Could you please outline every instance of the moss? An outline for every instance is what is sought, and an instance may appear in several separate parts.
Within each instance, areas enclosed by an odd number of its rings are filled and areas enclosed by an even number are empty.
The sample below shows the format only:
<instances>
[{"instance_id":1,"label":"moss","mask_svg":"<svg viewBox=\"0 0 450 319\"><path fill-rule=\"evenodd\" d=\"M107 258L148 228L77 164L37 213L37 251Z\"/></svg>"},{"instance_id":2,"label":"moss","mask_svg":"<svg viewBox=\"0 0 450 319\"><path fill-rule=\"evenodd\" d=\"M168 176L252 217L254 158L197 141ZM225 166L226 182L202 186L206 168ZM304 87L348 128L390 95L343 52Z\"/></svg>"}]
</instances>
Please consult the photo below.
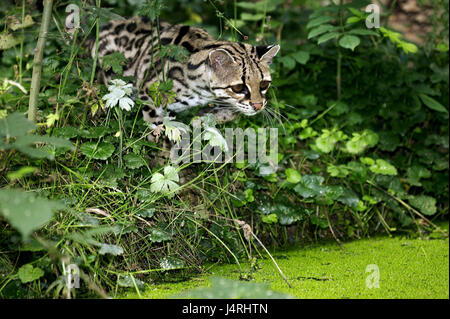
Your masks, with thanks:
<instances>
[{"instance_id":1,"label":"moss","mask_svg":"<svg viewBox=\"0 0 450 319\"><path fill-rule=\"evenodd\" d=\"M273 290L286 293L297 298L449 298L449 239L433 239L427 240L396 237L376 237L370 239L366 239L344 243L342 250L336 243L332 242L300 247L295 247L285 250L274 251L273 255L292 285L293 289L289 289L269 259L265 259L258 262L261 269L252 274L255 281L267 283ZM211 267L209 271L203 275L185 282L155 285L140 294L142 298L167 298L191 288L210 286L209 278L219 276L234 279L239 279L239 272L236 265L216 265ZM379 270L379 288L366 288L366 278L373 272L366 272L367 265L376 265ZM135 298L139 297L134 291L121 296L125 298ZM443 228L449 228L447 223ZM243 263L244 268L249 266Z\"/></svg>"}]
</instances>

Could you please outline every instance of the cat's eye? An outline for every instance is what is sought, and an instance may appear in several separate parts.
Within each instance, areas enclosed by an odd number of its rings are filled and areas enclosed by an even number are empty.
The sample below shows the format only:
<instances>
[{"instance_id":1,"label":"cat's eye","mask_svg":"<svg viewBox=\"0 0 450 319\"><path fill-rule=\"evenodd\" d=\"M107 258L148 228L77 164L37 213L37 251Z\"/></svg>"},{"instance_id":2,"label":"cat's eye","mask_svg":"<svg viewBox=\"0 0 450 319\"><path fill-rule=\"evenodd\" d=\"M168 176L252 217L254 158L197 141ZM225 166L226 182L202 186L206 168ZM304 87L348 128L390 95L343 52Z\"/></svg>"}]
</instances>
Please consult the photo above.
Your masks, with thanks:
<instances>
[{"instance_id":1,"label":"cat's eye","mask_svg":"<svg viewBox=\"0 0 450 319\"><path fill-rule=\"evenodd\" d=\"M244 84L239 84L231 86L232 90L236 93L245 93L246 87Z\"/></svg>"},{"instance_id":2,"label":"cat's eye","mask_svg":"<svg viewBox=\"0 0 450 319\"><path fill-rule=\"evenodd\" d=\"M268 89L268 86L269 88L271 82L269 81L262 81L260 84L260 89L263 91L267 89Z\"/></svg>"}]
</instances>

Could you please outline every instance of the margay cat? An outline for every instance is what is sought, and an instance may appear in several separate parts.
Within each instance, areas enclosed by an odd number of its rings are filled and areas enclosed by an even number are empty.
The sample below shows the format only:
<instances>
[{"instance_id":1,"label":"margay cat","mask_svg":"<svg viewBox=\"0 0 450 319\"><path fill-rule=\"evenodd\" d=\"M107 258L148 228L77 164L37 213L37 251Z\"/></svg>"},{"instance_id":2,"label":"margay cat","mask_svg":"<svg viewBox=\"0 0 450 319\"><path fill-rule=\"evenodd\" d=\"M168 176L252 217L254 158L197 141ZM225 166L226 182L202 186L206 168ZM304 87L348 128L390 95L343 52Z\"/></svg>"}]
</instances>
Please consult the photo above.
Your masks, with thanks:
<instances>
[{"instance_id":1,"label":"margay cat","mask_svg":"<svg viewBox=\"0 0 450 319\"><path fill-rule=\"evenodd\" d=\"M279 45L259 46L253 46L249 44L216 40L204 30L200 28L182 25L173 25L163 22L159 24L159 37L155 25L151 25L148 19L141 17L135 17L130 19L111 21L101 29L99 36L98 58L116 52L122 53L127 59L128 64L124 66L124 76L133 76L136 80L135 87L140 88L138 98L149 102L143 109L144 119L157 124L162 121L164 111L153 106L150 98L146 93L153 82L162 79L162 73L166 74L168 78L173 80L173 90L176 94L175 102L167 106L169 111L178 112L193 107L212 103L216 106L207 110L215 115L219 123L233 120L239 112L248 115L253 115L265 108L267 102L265 95L271 83L271 78L269 66L279 49ZM159 40L162 45L172 44L183 46L190 54L188 59L184 64L171 60L162 67L162 60L156 57ZM111 73L101 71L100 80L105 83L110 80ZM95 57L95 45L91 44L89 49L92 56ZM150 54L153 49L153 60Z\"/></svg>"}]
</instances>

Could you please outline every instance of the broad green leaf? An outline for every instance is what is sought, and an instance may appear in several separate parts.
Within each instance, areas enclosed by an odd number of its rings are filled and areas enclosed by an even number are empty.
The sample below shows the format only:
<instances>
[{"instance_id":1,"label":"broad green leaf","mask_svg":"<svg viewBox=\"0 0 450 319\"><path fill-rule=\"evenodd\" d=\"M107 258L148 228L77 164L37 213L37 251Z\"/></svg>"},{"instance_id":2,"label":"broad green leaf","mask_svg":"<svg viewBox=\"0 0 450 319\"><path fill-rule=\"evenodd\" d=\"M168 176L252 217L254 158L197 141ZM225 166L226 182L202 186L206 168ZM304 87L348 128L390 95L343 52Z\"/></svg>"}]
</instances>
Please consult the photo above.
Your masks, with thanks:
<instances>
[{"instance_id":1,"label":"broad green leaf","mask_svg":"<svg viewBox=\"0 0 450 319\"><path fill-rule=\"evenodd\" d=\"M283 56L279 58L278 57L278 61L283 64L283 65L287 70L291 70L295 68L296 61L293 57L289 56Z\"/></svg>"},{"instance_id":2,"label":"broad green leaf","mask_svg":"<svg viewBox=\"0 0 450 319\"><path fill-rule=\"evenodd\" d=\"M96 126L98 127L90 127L89 129L79 130L78 134L81 136L85 138L99 138L104 136L108 133L112 132L113 131L109 128L101 126Z\"/></svg>"},{"instance_id":3,"label":"broad green leaf","mask_svg":"<svg viewBox=\"0 0 450 319\"><path fill-rule=\"evenodd\" d=\"M146 162L145 161L142 157L137 155L133 153L129 153L123 157L125 161L125 163L128 168L135 169L139 168L145 165Z\"/></svg>"},{"instance_id":4,"label":"broad green leaf","mask_svg":"<svg viewBox=\"0 0 450 319\"><path fill-rule=\"evenodd\" d=\"M347 35L349 34L345 35L339 40L339 45L342 47L353 50L360 44L360 40L359 37L352 35Z\"/></svg>"},{"instance_id":5,"label":"broad green leaf","mask_svg":"<svg viewBox=\"0 0 450 319\"><path fill-rule=\"evenodd\" d=\"M131 275L124 275L126 276L121 275L119 278L117 283L119 287L133 288L136 286L140 289L144 288L145 287L145 283L136 278L135 278Z\"/></svg>"},{"instance_id":6,"label":"broad green leaf","mask_svg":"<svg viewBox=\"0 0 450 319\"><path fill-rule=\"evenodd\" d=\"M161 259L160 260L160 268L164 270L168 270L175 269L183 268L185 264L184 265L184 261L178 258L174 257L165 257Z\"/></svg>"},{"instance_id":7,"label":"broad green leaf","mask_svg":"<svg viewBox=\"0 0 450 319\"><path fill-rule=\"evenodd\" d=\"M420 184L420 179L424 178L428 178L431 177L431 173L427 168L420 165L413 165L415 166L408 167L407 172L407 179L406 179L409 184L415 186L422 186L421 182Z\"/></svg>"},{"instance_id":8,"label":"broad green leaf","mask_svg":"<svg viewBox=\"0 0 450 319\"><path fill-rule=\"evenodd\" d=\"M328 22L334 20L334 18L330 16L323 15L309 21L307 25L306 26L307 29L309 29L317 26Z\"/></svg>"},{"instance_id":9,"label":"broad green leaf","mask_svg":"<svg viewBox=\"0 0 450 319\"><path fill-rule=\"evenodd\" d=\"M382 159L377 159L375 163L376 164L371 165L369 169L373 172L377 174L388 175L397 175L397 169L392 165L386 161Z\"/></svg>"},{"instance_id":10,"label":"broad green leaf","mask_svg":"<svg viewBox=\"0 0 450 319\"><path fill-rule=\"evenodd\" d=\"M408 199L409 204L417 209L422 213L425 215L431 215L435 214L437 210L436 205L436 199L432 197L424 195L419 195L415 196L409 196Z\"/></svg>"},{"instance_id":11,"label":"broad green leaf","mask_svg":"<svg viewBox=\"0 0 450 319\"><path fill-rule=\"evenodd\" d=\"M172 239L172 236L168 233L165 231L158 228L154 228L150 230L150 232L149 236L151 241L154 242L160 243L164 241L168 241Z\"/></svg>"},{"instance_id":12,"label":"broad green leaf","mask_svg":"<svg viewBox=\"0 0 450 319\"><path fill-rule=\"evenodd\" d=\"M299 207L295 207L279 203L272 204L270 203L259 204L257 211L264 216L268 216L272 214L275 214L280 225L290 225L298 221L302 220L303 216L305 215L305 211Z\"/></svg>"},{"instance_id":13,"label":"broad green leaf","mask_svg":"<svg viewBox=\"0 0 450 319\"><path fill-rule=\"evenodd\" d=\"M100 246L99 254L103 255L107 254L115 256L122 255L123 253L124 252L122 247L116 245L108 244L101 243Z\"/></svg>"},{"instance_id":14,"label":"broad green leaf","mask_svg":"<svg viewBox=\"0 0 450 319\"><path fill-rule=\"evenodd\" d=\"M336 28L332 25L328 24L323 24L311 30L310 31L308 35L308 39L318 36L326 32L328 32L333 30Z\"/></svg>"},{"instance_id":15,"label":"broad green leaf","mask_svg":"<svg viewBox=\"0 0 450 319\"><path fill-rule=\"evenodd\" d=\"M349 172L348 168L344 165L334 165L330 164L327 168L327 171L330 175L334 177L345 178L349 173Z\"/></svg>"},{"instance_id":16,"label":"broad green leaf","mask_svg":"<svg viewBox=\"0 0 450 319\"><path fill-rule=\"evenodd\" d=\"M179 187L177 183L179 180L177 169L171 166L166 166L164 169L164 175L158 173L154 173L151 180L150 191L157 193L162 193L166 195L173 196L173 192Z\"/></svg>"},{"instance_id":17,"label":"broad green leaf","mask_svg":"<svg viewBox=\"0 0 450 319\"><path fill-rule=\"evenodd\" d=\"M336 200L350 207L355 208L357 207L360 201L360 200L356 193L353 191L349 189L344 189L342 194Z\"/></svg>"},{"instance_id":18,"label":"broad green leaf","mask_svg":"<svg viewBox=\"0 0 450 319\"><path fill-rule=\"evenodd\" d=\"M90 158L105 160L109 158L113 153L115 149L115 148L112 144L104 142L102 142L97 145L97 142L87 142L83 144L82 144L80 148L80 151L86 156Z\"/></svg>"},{"instance_id":19,"label":"broad green leaf","mask_svg":"<svg viewBox=\"0 0 450 319\"><path fill-rule=\"evenodd\" d=\"M0 214L15 228L22 234L22 238L25 239L34 231L40 228L49 222L53 215L54 211L63 209L66 207L59 201L48 200L43 198L37 197L35 193L9 189L2 189L0 192Z\"/></svg>"},{"instance_id":20,"label":"broad green leaf","mask_svg":"<svg viewBox=\"0 0 450 319\"><path fill-rule=\"evenodd\" d=\"M67 127L54 128L51 134L57 137L69 138L73 138L79 135L80 131L80 130L70 126L65 126Z\"/></svg>"},{"instance_id":21,"label":"broad green leaf","mask_svg":"<svg viewBox=\"0 0 450 319\"><path fill-rule=\"evenodd\" d=\"M257 21L262 20L266 17L265 16L264 14L252 14L243 12L242 14L241 12L241 20L246 21Z\"/></svg>"},{"instance_id":22,"label":"broad green leaf","mask_svg":"<svg viewBox=\"0 0 450 319\"><path fill-rule=\"evenodd\" d=\"M269 224L274 224L278 223L278 218L276 214L273 213L268 215L263 215L262 218L262 222Z\"/></svg>"},{"instance_id":23,"label":"broad green leaf","mask_svg":"<svg viewBox=\"0 0 450 319\"><path fill-rule=\"evenodd\" d=\"M208 140L210 145L213 147L220 147L224 152L228 152L228 147L227 143L225 139L219 131L215 128L211 127L207 127L204 131L202 136L204 140Z\"/></svg>"},{"instance_id":24,"label":"broad green leaf","mask_svg":"<svg viewBox=\"0 0 450 319\"><path fill-rule=\"evenodd\" d=\"M135 214L141 217L145 218L149 218L153 217L156 210L156 208L152 207L148 208L142 209L136 212Z\"/></svg>"},{"instance_id":25,"label":"broad green leaf","mask_svg":"<svg viewBox=\"0 0 450 319\"><path fill-rule=\"evenodd\" d=\"M431 109L439 112L448 113L448 111L444 106L434 99L425 94L419 94L419 96L424 104L429 108Z\"/></svg>"},{"instance_id":26,"label":"broad green leaf","mask_svg":"<svg viewBox=\"0 0 450 319\"><path fill-rule=\"evenodd\" d=\"M308 61L310 57L310 56L309 52L303 51L298 51L296 52L291 54L291 55L298 63L302 64L306 64Z\"/></svg>"},{"instance_id":27,"label":"broad green leaf","mask_svg":"<svg viewBox=\"0 0 450 319\"><path fill-rule=\"evenodd\" d=\"M16 112L11 114L10 114L5 118L0 119L0 136L7 137L7 138L12 137L24 136L30 131L35 129L36 125L32 122L27 119L23 114Z\"/></svg>"},{"instance_id":28,"label":"broad green leaf","mask_svg":"<svg viewBox=\"0 0 450 319\"><path fill-rule=\"evenodd\" d=\"M294 189L298 194L305 198L309 198L312 197L325 195L326 190L324 186L322 185L324 181L324 177L317 175L304 175L301 180Z\"/></svg>"},{"instance_id":29,"label":"broad green leaf","mask_svg":"<svg viewBox=\"0 0 450 319\"><path fill-rule=\"evenodd\" d=\"M398 44L399 48L400 46L406 54L412 53L416 53L418 51L418 47L415 44L407 42L402 41Z\"/></svg>"},{"instance_id":30,"label":"broad green leaf","mask_svg":"<svg viewBox=\"0 0 450 319\"><path fill-rule=\"evenodd\" d=\"M331 31L333 32L326 33L319 37L317 41L317 44L321 45L320 44L330 40L339 36L339 33L337 32Z\"/></svg>"},{"instance_id":31,"label":"broad green leaf","mask_svg":"<svg viewBox=\"0 0 450 319\"><path fill-rule=\"evenodd\" d=\"M22 283L26 283L34 281L40 278L44 275L44 271L40 268L39 267L35 267L34 268L32 264L27 264L19 268L18 272L18 276Z\"/></svg>"},{"instance_id":32,"label":"broad green leaf","mask_svg":"<svg viewBox=\"0 0 450 319\"><path fill-rule=\"evenodd\" d=\"M291 168L287 168L285 172L287 177L287 181L291 183L295 184L301 181L302 178L300 173L296 170Z\"/></svg>"},{"instance_id":33,"label":"broad green leaf","mask_svg":"<svg viewBox=\"0 0 450 319\"><path fill-rule=\"evenodd\" d=\"M328 223L326 219L322 218L319 217L315 215L311 215L310 218L311 223L318 226L323 229L329 228L328 227Z\"/></svg>"}]
</instances>

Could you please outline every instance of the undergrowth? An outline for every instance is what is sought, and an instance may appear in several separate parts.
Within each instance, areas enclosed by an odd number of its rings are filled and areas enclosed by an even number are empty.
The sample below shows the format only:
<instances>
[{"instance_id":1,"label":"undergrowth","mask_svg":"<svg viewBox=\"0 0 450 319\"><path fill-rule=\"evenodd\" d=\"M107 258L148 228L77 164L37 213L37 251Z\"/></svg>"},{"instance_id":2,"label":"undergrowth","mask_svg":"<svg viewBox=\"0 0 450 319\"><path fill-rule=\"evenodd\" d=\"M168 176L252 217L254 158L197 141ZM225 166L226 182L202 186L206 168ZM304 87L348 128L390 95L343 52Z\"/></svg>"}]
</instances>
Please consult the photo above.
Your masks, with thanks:
<instances>
[{"instance_id":1,"label":"undergrowth","mask_svg":"<svg viewBox=\"0 0 450 319\"><path fill-rule=\"evenodd\" d=\"M434 221L448 217L448 97L448 1L427 1L434 9L431 19L433 31L421 44L413 44L385 23L379 28L369 29L365 26L367 1L342 1L321 7L314 1L292 1L226 2L130 1L73 1L80 10L80 28L66 28L66 2L55 1L44 54L36 124L26 120L35 46L41 18L40 2L9 3L0 12L3 30L0 34L0 188L0 297L71 297L99 295L129 287L139 290L150 282L182 280L201 270L204 262L236 263L268 257L265 247L333 238L337 241L367 237L376 233L404 232L414 236L426 237L437 228ZM202 26L217 38L260 44L280 43L281 49L272 66L273 87L269 92L269 107L260 115L253 117L242 116L232 123L217 125L209 118L201 118L210 129L210 135L203 140L203 147L223 147L223 128L278 128L278 150L275 163L190 163L177 166L168 160L168 140L176 141L191 123L195 111L185 112L157 127L146 125L141 116L142 101L136 100L126 87L133 80L122 76L123 56L114 53L101 62L87 56L83 45L87 39L97 40L99 26L108 20L137 14L146 15L151 19ZM150 94L157 105L166 106L173 97L170 81L161 81L152 86ZM68 289L65 281L68 265L76 265L81 279L80 289ZM99 85L95 76L99 68L111 69L117 80L112 86ZM184 59L186 51L174 46L160 51L164 59ZM146 136L155 129L161 135L157 142L149 142ZM252 270L241 269L241 279L251 279Z\"/></svg>"}]
</instances>

